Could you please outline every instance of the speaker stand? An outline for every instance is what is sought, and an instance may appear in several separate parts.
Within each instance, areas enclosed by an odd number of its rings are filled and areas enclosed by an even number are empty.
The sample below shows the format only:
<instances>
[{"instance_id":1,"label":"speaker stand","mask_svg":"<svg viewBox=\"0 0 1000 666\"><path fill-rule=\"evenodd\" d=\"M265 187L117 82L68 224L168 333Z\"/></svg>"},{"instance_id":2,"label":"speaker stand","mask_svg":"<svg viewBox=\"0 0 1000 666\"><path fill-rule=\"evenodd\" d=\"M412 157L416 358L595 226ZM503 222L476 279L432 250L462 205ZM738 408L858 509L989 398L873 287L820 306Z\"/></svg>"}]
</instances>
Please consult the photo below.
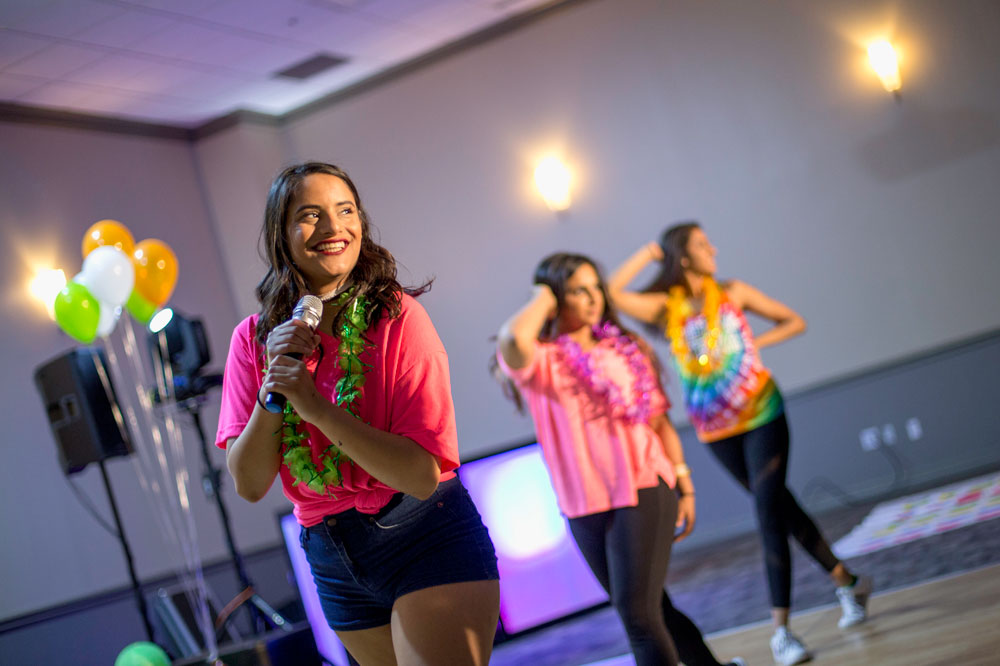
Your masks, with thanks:
<instances>
[{"instance_id":1,"label":"speaker stand","mask_svg":"<svg viewBox=\"0 0 1000 666\"><path fill-rule=\"evenodd\" d=\"M98 463L105 488L112 511L120 541L125 557L133 591L149 642L154 642L153 631L149 618L146 602L135 569L131 550L127 540L116 501L105 466L105 462L102 458Z\"/></svg>"},{"instance_id":2,"label":"speaker stand","mask_svg":"<svg viewBox=\"0 0 1000 666\"><path fill-rule=\"evenodd\" d=\"M246 607L250 615L252 628L258 633L262 632L268 625L289 632L293 630L289 622L254 592L252 583L246 571L242 557L235 544L229 516L220 491L221 487L220 470L212 465L208 444L200 414L201 406L205 399L203 395L197 395L181 401L180 406L191 416L198 434L205 471L203 475L203 488L207 496L215 500L224 530L227 544L242 590L237 599L245 595Z\"/></svg>"}]
</instances>

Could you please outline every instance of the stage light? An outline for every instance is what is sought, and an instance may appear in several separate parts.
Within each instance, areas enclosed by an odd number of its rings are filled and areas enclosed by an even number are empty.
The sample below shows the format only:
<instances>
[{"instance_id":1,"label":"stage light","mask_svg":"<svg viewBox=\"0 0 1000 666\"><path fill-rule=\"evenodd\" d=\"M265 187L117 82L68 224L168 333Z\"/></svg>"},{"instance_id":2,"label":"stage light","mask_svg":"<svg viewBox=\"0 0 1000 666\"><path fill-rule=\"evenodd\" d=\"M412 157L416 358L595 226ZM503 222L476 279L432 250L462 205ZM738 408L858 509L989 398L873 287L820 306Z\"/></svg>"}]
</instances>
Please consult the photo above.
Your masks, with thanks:
<instances>
[{"instance_id":1,"label":"stage light","mask_svg":"<svg viewBox=\"0 0 1000 666\"><path fill-rule=\"evenodd\" d=\"M159 401L171 398L179 402L203 395L209 390L222 384L222 374L204 371L205 367L211 360L207 337L205 333L203 322L199 319L185 317L180 312L172 312L165 314L170 309L165 309L155 316L162 316L166 321L158 322L159 330L150 333L149 344L155 361L165 366L169 363L173 381L173 394L168 396L157 393L154 400Z\"/></svg>"},{"instance_id":2,"label":"stage light","mask_svg":"<svg viewBox=\"0 0 1000 666\"><path fill-rule=\"evenodd\" d=\"M54 303L57 295L65 286L67 281L63 269L48 269L46 270L39 270L29 284L29 291L34 298L44 304L50 317L54 319Z\"/></svg>"},{"instance_id":3,"label":"stage light","mask_svg":"<svg viewBox=\"0 0 1000 666\"><path fill-rule=\"evenodd\" d=\"M500 615L504 630L509 633L516 633L607 601L607 595L597 582L572 539L565 518L561 515L539 445L535 443L463 463L457 472L477 507L494 543L500 574Z\"/></svg>"},{"instance_id":4,"label":"stage light","mask_svg":"<svg viewBox=\"0 0 1000 666\"><path fill-rule=\"evenodd\" d=\"M552 210L558 212L567 210L570 205L570 186L572 178L569 170L557 157L549 157L542 160L537 166L534 172L534 178L536 186L547 206Z\"/></svg>"},{"instance_id":5,"label":"stage light","mask_svg":"<svg viewBox=\"0 0 1000 666\"><path fill-rule=\"evenodd\" d=\"M898 98L901 90L901 78L898 63L898 56L893 46L887 41L882 40L869 44L868 53L870 64L880 79L884 88Z\"/></svg>"},{"instance_id":6,"label":"stage light","mask_svg":"<svg viewBox=\"0 0 1000 666\"><path fill-rule=\"evenodd\" d=\"M540 556L557 548L568 536L565 522L556 508L556 499L545 467L539 463L536 451L521 453L499 463L489 480L484 484L483 511L489 518L489 523L493 528L491 536L498 551L514 559L528 559ZM510 493L509 479L518 479L518 492Z\"/></svg>"},{"instance_id":7,"label":"stage light","mask_svg":"<svg viewBox=\"0 0 1000 666\"><path fill-rule=\"evenodd\" d=\"M173 312L171 308L164 308L156 313L149 322L148 328L151 333L158 333L169 324L173 317Z\"/></svg>"},{"instance_id":8,"label":"stage light","mask_svg":"<svg viewBox=\"0 0 1000 666\"><path fill-rule=\"evenodd\" d=\"M162 361L164 352L171 365L174 376L196 376L202 368L210 362L210 353L203 323L200 319L190 319L177 312L173 312L167 321L162 323L160 330L151 334L149 343Z\"/></svg>"}]
</instances>

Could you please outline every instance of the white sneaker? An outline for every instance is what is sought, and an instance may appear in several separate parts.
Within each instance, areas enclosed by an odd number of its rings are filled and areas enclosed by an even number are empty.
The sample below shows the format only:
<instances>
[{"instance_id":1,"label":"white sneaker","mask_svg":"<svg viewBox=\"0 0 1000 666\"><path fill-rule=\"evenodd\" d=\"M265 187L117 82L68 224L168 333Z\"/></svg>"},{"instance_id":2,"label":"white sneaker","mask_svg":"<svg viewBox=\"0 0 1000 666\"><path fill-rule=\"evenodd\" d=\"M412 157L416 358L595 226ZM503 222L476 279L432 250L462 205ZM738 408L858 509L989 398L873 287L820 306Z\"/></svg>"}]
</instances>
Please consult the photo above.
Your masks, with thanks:
<instances>
[{"instance_id":1,"label":"white sneaker","mask_svg":"<svg viewBox=\"0 0 1000 666\"><path fill-rule=\"evenodd\" d=\"M842 629L850 628L863 622L867 619L866 606L872 591L872 578L865 576L859 576L853 586L844 586L836 588L836 593L842 609L842 615L838 622L838 627Z\"/></svg>"},{"instance_id":2,"label":"white sneaker","mask_svg":"<svg viewBox=\"0 0 1000 666\"><path fill-rule=\"evenodd\" d=\"M799 639L792 634L786 627L779 627L771 637L770 644L775 663L781 666L790 666L811 660L812 656Z\"/></svg>"}]
</instances>

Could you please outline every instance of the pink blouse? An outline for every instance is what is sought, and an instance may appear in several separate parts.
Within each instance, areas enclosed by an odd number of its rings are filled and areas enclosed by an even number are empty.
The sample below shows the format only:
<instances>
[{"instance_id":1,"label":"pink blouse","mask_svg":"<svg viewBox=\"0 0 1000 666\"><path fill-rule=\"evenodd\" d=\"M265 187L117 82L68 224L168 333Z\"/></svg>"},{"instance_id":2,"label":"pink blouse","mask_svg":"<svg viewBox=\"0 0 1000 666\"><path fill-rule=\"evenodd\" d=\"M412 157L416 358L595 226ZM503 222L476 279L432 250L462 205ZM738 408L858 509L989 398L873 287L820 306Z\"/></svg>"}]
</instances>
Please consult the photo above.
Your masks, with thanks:
<instances>
[{"instance_id":1,"label":"pink blouse","mask_svg":"<svg viewBox=\"0 0 1000 666\"><path fill-rule=\"evenodd\" d=\"M636 505L638 489L656 486L661 478L673 488L675 481L674 468L666 455L660 438L647 423L632 423L613 415L610 407L601 399L591 395L586 385L570 370L557 343L538 342L532 361L527 367L515 370L509 367L498 353L499 366L514 382L527 403L561 511L570 518ZM623 396L631 396L635 377L626 360L614 348L611 340L601 340L589 353L606 378L619 386ZM658 387L651 396L650 415L663 414L669 407L669 401Z\"/></svg>"},{"instance_id":2,"label":"pink blouse","mask_svg":"<svg viewBox=\"0 0 1000 666\"><path fill-rule=\"evenodd\" d=\"M375 345L361 353L360 359L372 367L366 372L362 395L355 402L360 419L376 428L406 437L436 456L440 464L442 482L452 477L459 461L454 408L451 393L447 354L426 312L411 296L403 295L401 313L395 320L384 316L364 334ZM219 425L215 442L221 448L226 448L228 440L239 436L247 424L262 383L264 350L254 339L257 314L240 322L234 331L225 370ZM351 462L342 462L339 467L343 477L343 487L334 488L334 496L317 494L302 483L296 485L286 465L282 464L280 474L284 494L294 505L294 513L302 526L316 525L327 515L354 508L363 513L375 513L389 501L395 490L374 478L358 465ZM324 355L317 373L318 351L305 362L310 371L316 372L316 386L321 394L331 399L336 397L335 383L343 374L337 362L338 339L320 331ZM331 444L316 427L306 423L314 459Z\"/></svg>"}]
</instances>

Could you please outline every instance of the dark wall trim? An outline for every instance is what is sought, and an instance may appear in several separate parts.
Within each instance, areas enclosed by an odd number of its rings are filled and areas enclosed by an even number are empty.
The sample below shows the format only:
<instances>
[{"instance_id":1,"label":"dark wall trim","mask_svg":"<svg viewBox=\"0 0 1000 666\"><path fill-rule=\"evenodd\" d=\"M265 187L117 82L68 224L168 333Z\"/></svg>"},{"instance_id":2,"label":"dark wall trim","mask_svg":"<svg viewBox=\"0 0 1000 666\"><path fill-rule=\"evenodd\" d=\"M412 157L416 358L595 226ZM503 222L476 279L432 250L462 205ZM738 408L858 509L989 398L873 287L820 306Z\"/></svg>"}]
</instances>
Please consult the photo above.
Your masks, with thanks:
<instances>
[{"instance_id":1,"label":"dark wall trim","mask_svg":"<svg viewBox=\"0 0 1000 666\"><path fill-rule=\"evenodd\" d=\"M0 102L0 122L20 123L68 128L171 140L191 141L196 137L191 129L174 126L58 110Z\"/></svg>"},{"instance_id":2,"label":"dark wall trim","mask_svg":"<svg viewBox=\"0 0 1000 666\"><path fill-rule=\"evenodd\" d=\"M134 593L130 585L106 591L65 603L16 616L0 621L0 634L18 630L31 626L118 602L132 600ZM272 546L267 546L242 555L244 561L247 565L260 560L268 560L279 557L279 551L286 551L283 542ZM140 582L142 592L148 596L151 592L163 587L169 587L180 583L180 578L175 574L169 574ZM202 570L206 576L219 572L227 572L234 567L231 558L225 557L203 565Z\"/></svg>"},{"instance_id":3,"label":"dark wall trim","mask_svg":"<svg viewBox=\"0 0 1000 666\"><path fill-rule=\"evenodd\" d=\"M284 123L282 117L253 111L239 110L210 121L190 131L190 141L197 141L241 124L253 124L274 127L282 127Z\"/></svg>"},{"instance_id":4,"label":"dark wall trim","mask_svg":"<svg viewBox=\"0 0 1000 666\"><path fill-rule=\"evenodd\" d=\"M114 117L93 115L0 102L0 122L16 122L191 142L195 142L240 124L254 124L279 128L345 100L498 38L588 0L553 0L449 43L432 51L373 75L346 88L309 103L280 116L245 110L237 110L193 128L135 121Z\"/></svg>"},{"instance_id":5,"label":"dark wall trim","mask_svg":"<svg viewBox=\"0 0 1000 666\"><path fill-rule=\"evenodd\" d=\"M786 397L805 397L816 393L828 391L849 383L854 383L867 377L883 376L916 364L921 364L992 342L1000 337L1000 329L994 329L913 353L881 363L872 365L853 372L815 383L786 393Z\"/></svg>"}]
</instances>

